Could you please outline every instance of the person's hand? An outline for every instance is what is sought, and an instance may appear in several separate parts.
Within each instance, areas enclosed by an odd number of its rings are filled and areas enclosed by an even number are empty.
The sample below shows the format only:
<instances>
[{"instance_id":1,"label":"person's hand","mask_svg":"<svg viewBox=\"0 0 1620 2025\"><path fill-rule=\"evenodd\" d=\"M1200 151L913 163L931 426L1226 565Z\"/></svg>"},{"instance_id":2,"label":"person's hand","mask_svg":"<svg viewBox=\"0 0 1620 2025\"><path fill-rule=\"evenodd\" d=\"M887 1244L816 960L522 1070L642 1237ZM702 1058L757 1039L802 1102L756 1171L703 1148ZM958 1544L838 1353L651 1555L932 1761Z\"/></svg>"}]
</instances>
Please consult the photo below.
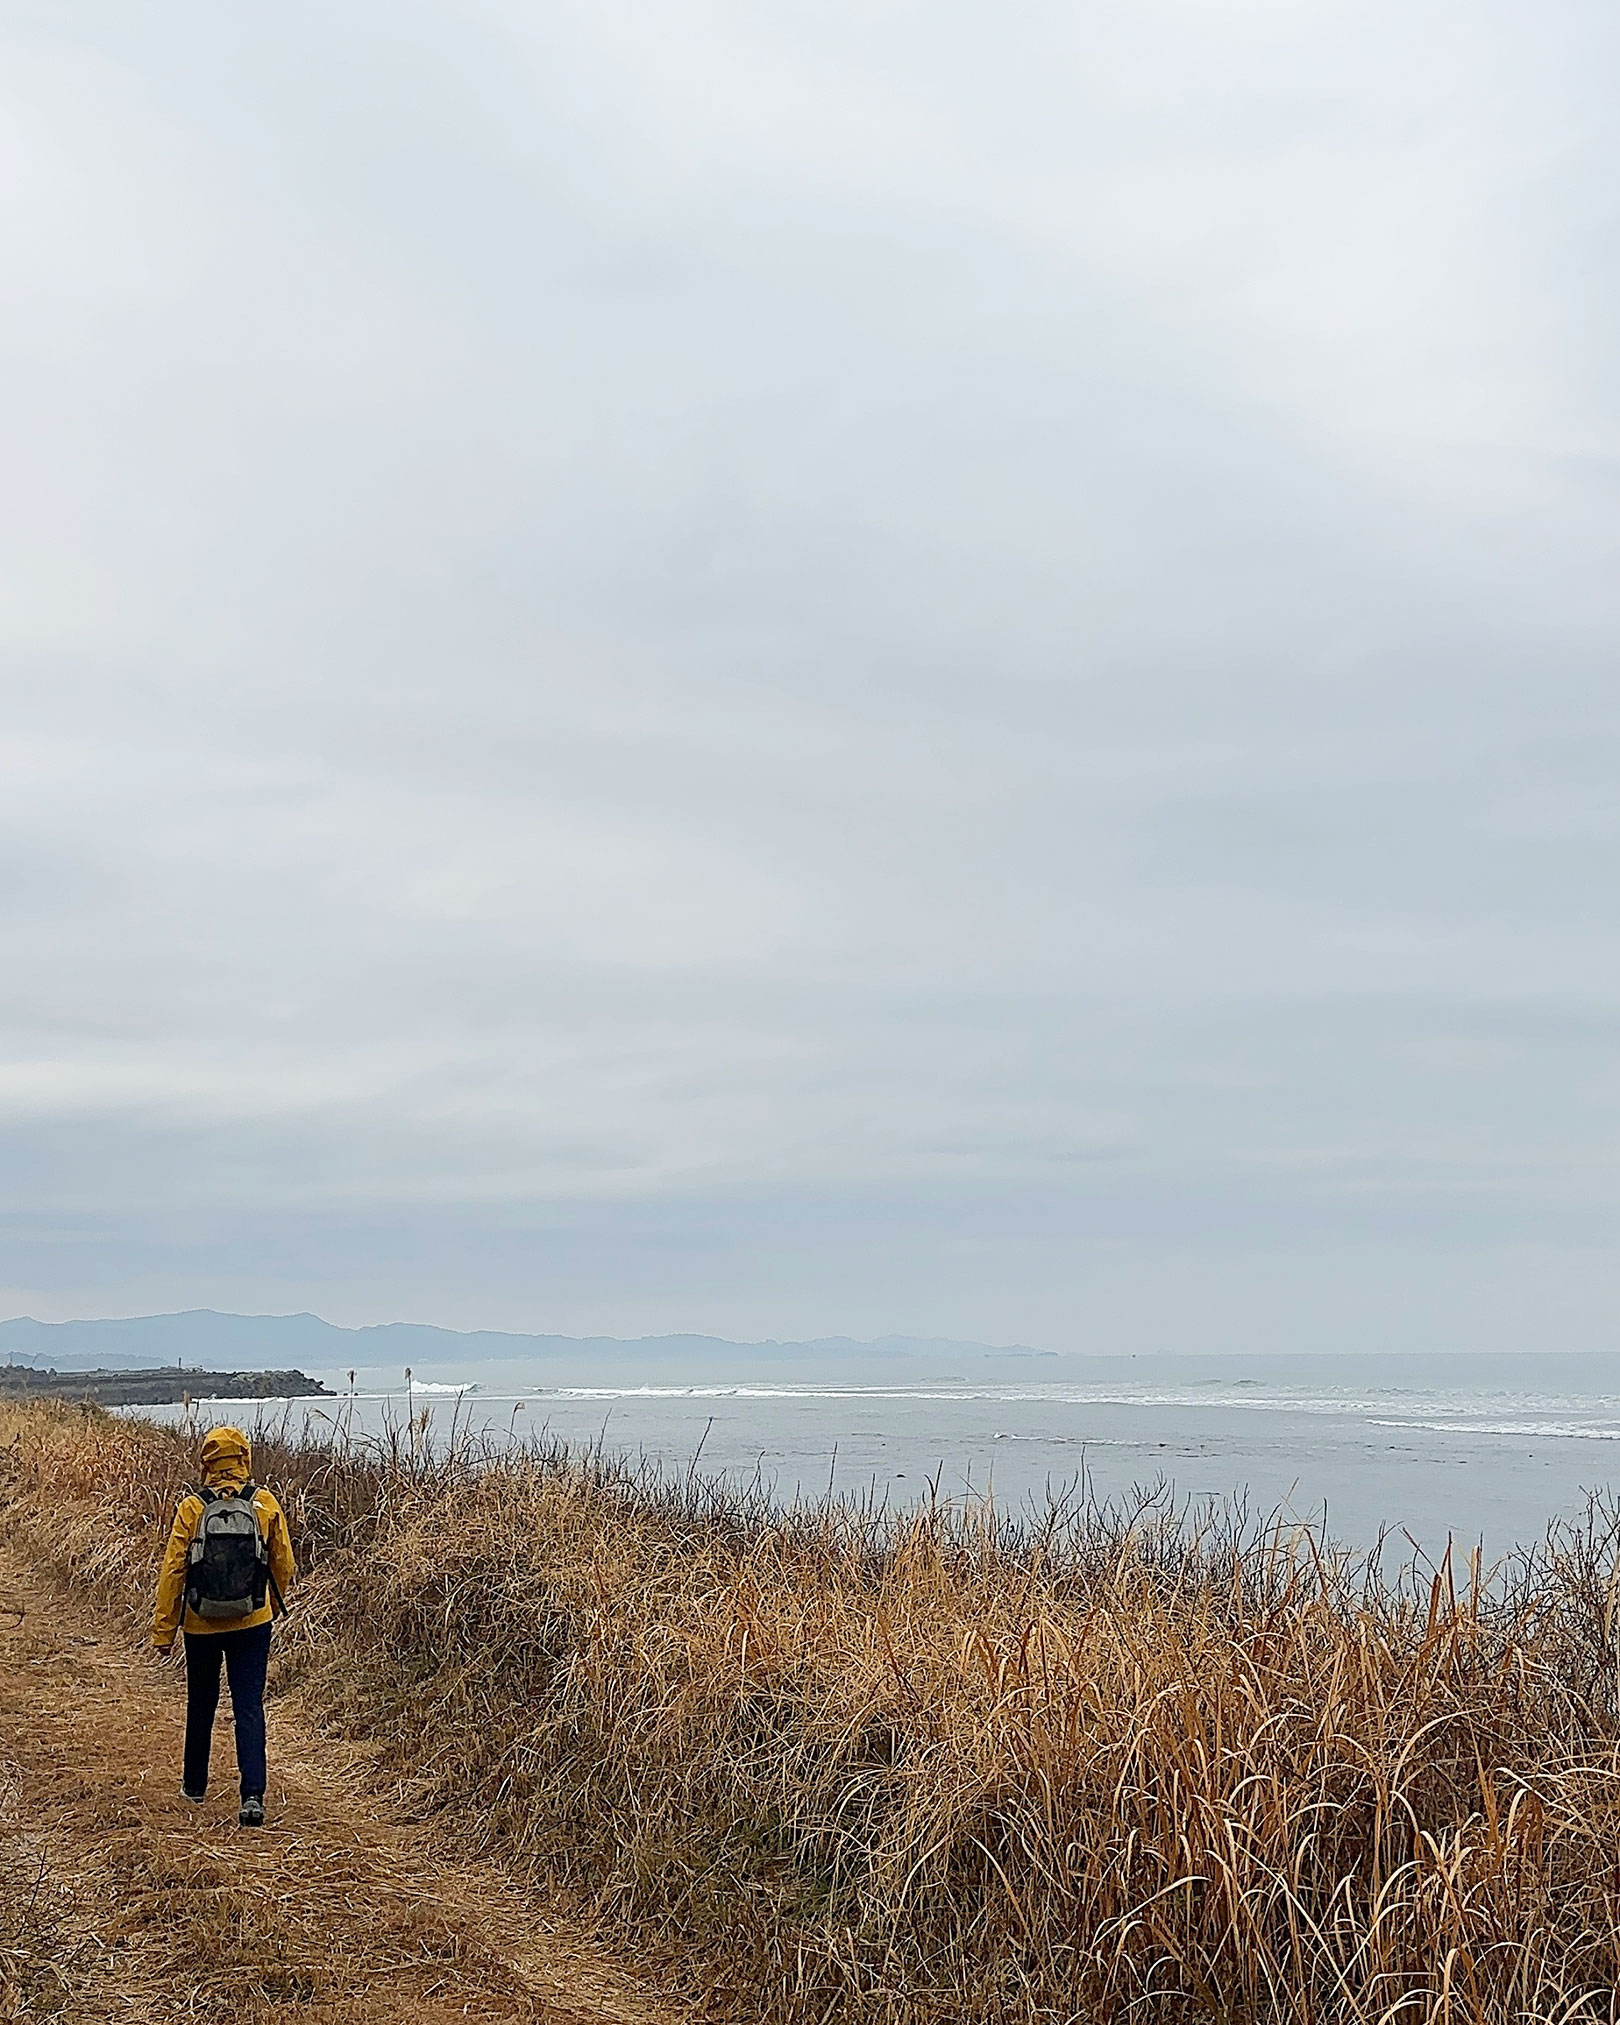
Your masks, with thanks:
<instances>
[{"instance_id":1,"label":"person's hand","mask_svg":"<svg viewBox=\"0 0 1620 2025\"><path fill-rule=\"evenodd\" d=\"M157 1642L155 1648L159 1659L167 1659L172 1656L174 1648L174 1642L172 1638L165 1642Z\"/></svg>"}]
</instances>

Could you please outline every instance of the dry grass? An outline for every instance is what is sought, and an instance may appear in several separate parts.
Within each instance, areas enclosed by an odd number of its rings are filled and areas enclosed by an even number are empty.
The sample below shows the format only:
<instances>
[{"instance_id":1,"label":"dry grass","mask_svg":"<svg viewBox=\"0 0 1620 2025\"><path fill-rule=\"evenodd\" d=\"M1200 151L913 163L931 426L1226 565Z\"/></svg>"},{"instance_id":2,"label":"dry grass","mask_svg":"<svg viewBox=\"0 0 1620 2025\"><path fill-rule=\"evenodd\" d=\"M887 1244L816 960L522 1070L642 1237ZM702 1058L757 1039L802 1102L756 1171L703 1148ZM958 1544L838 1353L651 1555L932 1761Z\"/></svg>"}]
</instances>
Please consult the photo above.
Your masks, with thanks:
<instances>
[{"instance_id":1,"label":"dry grass","mask_svg":"<svg viewBox=\"0 0 1620 2025\"><path fill-rule=\"evenodd\" d=\"M89 1948L84 1933L84 1906L55 1876L48 1850L37 1841L0 1844L0 2020L5 2025L21 2025L21 2021L61 2017L74 2005L83 1985L83 1965Z\"/></svg>"},{"instance_id":2,"label":"dry grass","mask_svg":"<svg viewBox=\"0 0 1620 2025\"><path fill-rule=\"evenodd\" d=\"M260 1446L259 1473L283 1492L309 1578L282 1665L326 1723L370 1741L423 1810L452 1810L504 1864L575 1892L608 1928L678 1972L718 2015L795 2021L1613 2019L1620 1959L1620 1765L1606 1605L1617 1531L1607 1508L1485 1581L1478 1570L1408 1570L1389 1581L1312 1540L1222 1516L1199 1527L1151 1498L1129 1513L1057 1509L1044 1526L1014 1529L987 1512L935 1509L894 1521L839 1505L788 1515L697 1481L660 1485L593 1458L433 1451L413 1432L382 1445ZM3 1413L9 1524L38 1557L133 1608L144 1604L158 1538L191 1459L175 1434L75 1409Z\"/></svg>"}]
</instances>

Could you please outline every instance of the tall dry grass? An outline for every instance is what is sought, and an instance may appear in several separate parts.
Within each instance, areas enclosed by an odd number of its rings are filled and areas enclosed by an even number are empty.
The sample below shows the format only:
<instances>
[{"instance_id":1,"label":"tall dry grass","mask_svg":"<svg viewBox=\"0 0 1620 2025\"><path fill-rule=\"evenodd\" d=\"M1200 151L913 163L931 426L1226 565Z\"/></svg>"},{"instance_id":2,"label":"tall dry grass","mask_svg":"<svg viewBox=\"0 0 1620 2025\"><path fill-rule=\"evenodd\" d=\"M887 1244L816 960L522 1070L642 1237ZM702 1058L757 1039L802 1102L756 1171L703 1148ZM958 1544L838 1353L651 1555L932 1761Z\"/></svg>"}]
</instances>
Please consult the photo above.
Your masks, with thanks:
<instances>
[{"instance_id":1,"label":"tall dry grass","mask_svg":"<svg viewBox=\"0 0 1620 2025\"><path fill-rule=\"evenodd\" d=\"M414 1428L381 1444L259 1442L258 1473L283 1494L307 1574L282 1670L324 1722L372 1741L422 1810L450 1810L472 1843L591 1907L604 1926L680 1974L719 2016L789 2020L1612 2020L1620 1952L1620 1765L1606 1596L1620 1533L1607 1504L1501 1570L1408 1567L1389 1578L1312 1538L1219 1513L1196 1522L1152 1496L1126 1511L1057 1506L1041 1524L1013 1526L981 1507L893 1517L836 1504L790 1514L695 1479L663 1484L593 1457L435 1448ZM66 1576L132 1608L143 1603L162 1529L192 1464L183 1438L90 1410L0 1412L6 1523Z\"/></svg>"}]
</instances>

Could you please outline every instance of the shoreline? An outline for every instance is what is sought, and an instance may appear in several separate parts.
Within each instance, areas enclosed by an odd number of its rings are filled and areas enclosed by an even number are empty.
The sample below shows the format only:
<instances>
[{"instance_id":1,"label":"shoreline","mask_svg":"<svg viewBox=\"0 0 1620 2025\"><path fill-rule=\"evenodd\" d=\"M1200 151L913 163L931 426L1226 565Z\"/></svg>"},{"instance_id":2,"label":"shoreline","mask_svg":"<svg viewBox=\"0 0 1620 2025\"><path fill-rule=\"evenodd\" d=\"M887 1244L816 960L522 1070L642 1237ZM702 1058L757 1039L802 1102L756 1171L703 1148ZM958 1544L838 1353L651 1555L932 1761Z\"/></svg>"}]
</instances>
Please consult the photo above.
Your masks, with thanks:
<instances>
[{"instance_id":1,"label":"shoreline","mask_svg":"<svg viewBox=\"0 0 1620 2025\"><path fill-rule=\"evenodd\" d=\"M107 1407L146 1405L182 1405L191 1399L264 1402L337 1397L325 1384L298 1370L219 1372L179 1366L126 1370L58 1371L52 1368L11 1365L0 1367L0 1401L50 1400L88 1402Z\"/></svg>"}]
</instances>

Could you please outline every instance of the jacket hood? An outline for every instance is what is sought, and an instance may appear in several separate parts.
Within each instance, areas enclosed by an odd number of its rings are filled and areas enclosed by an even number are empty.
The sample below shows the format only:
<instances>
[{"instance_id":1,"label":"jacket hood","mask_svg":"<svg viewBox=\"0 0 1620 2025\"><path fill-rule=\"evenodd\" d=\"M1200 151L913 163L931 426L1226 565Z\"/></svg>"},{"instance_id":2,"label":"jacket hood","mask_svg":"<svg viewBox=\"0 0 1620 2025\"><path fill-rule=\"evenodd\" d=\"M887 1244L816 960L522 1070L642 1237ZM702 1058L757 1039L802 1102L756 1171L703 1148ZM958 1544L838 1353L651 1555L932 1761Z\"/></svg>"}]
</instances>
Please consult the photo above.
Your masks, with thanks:
<instances>
[{"instance_id":1,"label":"jacket hood","mask_svg":"<svg viewBox=\"0 0 1620 2025\"><path fill-rule=\"evenodd\" d=\"M239 1490L251 1476L251 1443L240 1430L231 1426L218 1426L204 1437L200 1454L201 1469L204 1482L210 1489L226 1492Z\"/></svg>"}]
</instances>

